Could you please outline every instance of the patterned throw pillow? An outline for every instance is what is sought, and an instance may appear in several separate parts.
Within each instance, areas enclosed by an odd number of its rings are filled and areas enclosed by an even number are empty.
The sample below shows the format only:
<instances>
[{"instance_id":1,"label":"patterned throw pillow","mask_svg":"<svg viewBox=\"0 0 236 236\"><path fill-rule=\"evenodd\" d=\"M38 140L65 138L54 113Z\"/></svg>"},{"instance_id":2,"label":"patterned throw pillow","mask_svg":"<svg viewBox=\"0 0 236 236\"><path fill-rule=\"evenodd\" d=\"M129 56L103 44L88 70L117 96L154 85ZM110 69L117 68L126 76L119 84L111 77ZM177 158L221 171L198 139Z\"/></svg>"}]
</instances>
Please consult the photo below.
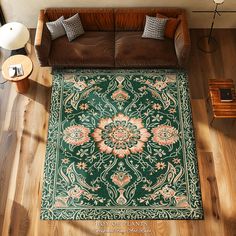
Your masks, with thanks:
<instances>
[{"instance_id":1,"label":"patterned throw pillow","mask_svg":"<svg viewBox=\"0 0 236 236\"><path fill-rule=\"evenodd\" d=\"M163 40L164 38L165 27L167 22L167 19L161 19L154 17L146 16L146 21L144 31L142 37L144 38L148 38L159 39Z\"/></svg>"},{"instance_id":2,"label":"patterned throw pillow","mask_svg":"<svg viewBox=\"0 0 236 236\"><path fill-rule=\"evenodd\" d=\"M164 32L165 37L172 39L174 38L175 32L178 25L180 21L180 19L178 18L169 18L166 16L162 15L158 13L157 14L156 16L159 18L163 18L161 19L166 18L167 20L167 21L165 29L165 34Z\"/></svg>"},{"instance_id":3,"label":"patterned throw pillow","mask_svg":"<svg viewBox=\"0 0 236 236\"><path fill-rule=\"evenodd\" d=\"M65 29L68 39L70 42L72 41L79 36L83 34L84 34L84 30L78 13L73 16L67 19L62 21L62 23Z\"/></svg>"},{"instance_id":4,"label":"patterned throw pillow","mask_svg":"<svg viewBox=\"0 0 236 236\"><path fill-rule=\"evenodd\" d=\"M52 40L54 40L66 34L65 30L62 24L63 19L64 21L64 16L61 16L60 18L55 21L51 22L47 22L46 25L51 35Z\"/></svg>"}]
</instances>

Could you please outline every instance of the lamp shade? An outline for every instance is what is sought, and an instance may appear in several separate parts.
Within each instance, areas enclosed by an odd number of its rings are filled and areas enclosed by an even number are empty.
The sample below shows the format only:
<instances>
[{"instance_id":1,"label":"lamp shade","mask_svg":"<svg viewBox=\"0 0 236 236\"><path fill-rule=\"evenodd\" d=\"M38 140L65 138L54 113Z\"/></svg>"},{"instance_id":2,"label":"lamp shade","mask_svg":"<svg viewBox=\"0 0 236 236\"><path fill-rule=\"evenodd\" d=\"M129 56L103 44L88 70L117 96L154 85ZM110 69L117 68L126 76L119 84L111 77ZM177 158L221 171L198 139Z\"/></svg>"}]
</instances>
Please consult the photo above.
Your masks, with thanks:
<instances>
[{"instance_id":1,"label":"lamp shade","mask_svg":"<svg viewBox=\"0 0 236 236\"><path fill-rule=\"evenodd\" d=\"M13 22L3 25L0 29L0 47L10 50L14 50L18 49L23 48L29 39L29 32L27 28L22 24L17 22Z\"/></svg>"},{"instance_id":2,"label":"lamp shade","mask_svg":"<svg viewBox=\"0 0 236 236\"><path fill-rule=\"evenodd\" d=\"M215 0L213 1L217 4L221 4L224 3L224 0Z\"/></svg>"}]
</instances>

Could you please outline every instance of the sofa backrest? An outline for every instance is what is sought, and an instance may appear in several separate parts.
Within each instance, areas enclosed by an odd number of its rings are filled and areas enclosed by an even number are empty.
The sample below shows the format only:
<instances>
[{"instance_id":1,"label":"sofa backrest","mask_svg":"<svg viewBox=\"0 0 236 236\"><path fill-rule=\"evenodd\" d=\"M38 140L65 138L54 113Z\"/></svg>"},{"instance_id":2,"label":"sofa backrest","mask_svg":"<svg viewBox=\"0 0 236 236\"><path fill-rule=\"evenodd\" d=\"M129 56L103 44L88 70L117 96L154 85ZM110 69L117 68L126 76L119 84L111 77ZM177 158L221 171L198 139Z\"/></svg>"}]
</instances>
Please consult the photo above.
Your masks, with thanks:
<instances>
[{"instance_id":1,"label":"sofa backrest","mask_svg":"<svg viewBox=\"0 0 236 236\"><path fill-rule=\"evenodd\" d=\"M79 13L80 18L84 29L86 31L113 31L115 30L114 25L114 20L113 9L105 8L53 8L49 8L45 9L45 14L48 19L48 21L53 21L57 19L62 15L66 18L70 17L77 13Z\"/></svg>"},{"instance_id":2,"label":"sofa backrest","mask_svg":"<svg viewBox=\"0 0 236 236\"><path fill-rule=\"evenodd\" d=\"M173 17L177 18L179 15L184 14L185 10L178 8L166 8L157 7L153 8L49 8L45 9L45 14L49 22L57 19L63 15L66 18L70 17L77 13L79 13L81 21L85 31L142 31L144 28L146 15L154 16L158 13L162 14L168 17Z\"/></svg>"},{"instance_id":3,"label":"sofa backrest","mask_svg":"<svg viewBox=\"0 0 236 236\"><path fill-rule=\"evenodd\" d=\"M115 14L115 30L118 31L141 31L144 29L145 21L145 16L147 15L152 16L156 16L157 12L158 13L162 14L168 17L172 17L176 18L180 15L183 14L184 10L183 9L175 8L162 8L158 7L160 8L118 8L114 10Z\"/></svg>"}]
</instances>

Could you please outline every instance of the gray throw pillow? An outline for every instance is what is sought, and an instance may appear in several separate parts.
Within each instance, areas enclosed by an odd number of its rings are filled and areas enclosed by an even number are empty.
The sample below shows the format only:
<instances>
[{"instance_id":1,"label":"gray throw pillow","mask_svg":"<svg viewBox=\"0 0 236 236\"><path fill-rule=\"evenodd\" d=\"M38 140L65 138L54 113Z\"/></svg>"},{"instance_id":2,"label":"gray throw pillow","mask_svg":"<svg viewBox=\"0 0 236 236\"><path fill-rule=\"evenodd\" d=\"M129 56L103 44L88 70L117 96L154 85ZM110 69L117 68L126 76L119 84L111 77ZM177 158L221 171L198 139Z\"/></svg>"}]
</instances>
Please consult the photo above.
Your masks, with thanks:
<instances>
[{"instance_id":1,"label":"gray throw pillow","mask_svg":"<svg viewBox=\"0 0 236 236\"><path fill-rule=\"evenodd\" d=\"M161 18L146 16L146 21L144 31L142 37L145 38L150 38L163 40L164 39L165 27L168 19L166 18Z\"/></svg>"},{"instance_id":2,"label":"gray throw pillow","mask_svg":"<svg viewBox=\"0 0 236 236\"><path fill-rule=\"evenodd\" d=\"M84 30L78 13L73 16L67 19L62 21L62 23L66 32L67 37L70 42L79 36L83 34L84 34Z\"/></svg>"},{"instance_id":3,"label":"gray throw pillow","mask_svg":"<svg viewBox=\"0 0 236 236\"><path fill-rule=\"evenodd\" d=\"M63 19L64 21L64 16L61 16L60 18L55 21L51 22L46 22L46 25L51 35L52 40L54 40L66 34L65 30L62 24Z\"/></svg>"}]
</instances>

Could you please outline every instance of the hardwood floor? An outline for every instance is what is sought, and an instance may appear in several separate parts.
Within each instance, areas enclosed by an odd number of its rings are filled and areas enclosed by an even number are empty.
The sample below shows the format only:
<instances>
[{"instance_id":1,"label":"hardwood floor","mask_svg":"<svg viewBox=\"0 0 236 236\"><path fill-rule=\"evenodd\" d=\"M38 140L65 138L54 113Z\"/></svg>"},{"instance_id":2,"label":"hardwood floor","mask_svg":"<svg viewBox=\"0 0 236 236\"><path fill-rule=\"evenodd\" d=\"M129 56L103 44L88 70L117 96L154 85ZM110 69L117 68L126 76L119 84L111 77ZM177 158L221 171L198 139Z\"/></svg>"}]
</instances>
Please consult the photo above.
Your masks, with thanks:
<instances>
[{"instance_id":1,"label":"hardwood floor","mask_svg":"<svg viewBox=\"0 0 236 236\"><path fill-rule=\"evenodd\" d=\"M2 236L12 235L21 236L53 236L61 235L65 236L120 235L144 235L167 236L171 235L222 236L236 236L236 121L232 119L226 120L215 120L213 126L209 126L209 121L206 103L207 93L207 79L233 79L236 85L236 30L216 30L214 33L220 45L218 50L212 54L205 54L198 50L196 46L198 38L204 34L204 30L191 30L192 52L188 69L193 116L197 145L198 160L205 219L201 221L176 221L172 220L166 221L157 220L148 221L39 221L42 181L42 175L44 163L48 121L48 113L50 102L51 80L50 68L40 68L37 63L32 45L28 45L31 57L35 66L31 78L31 86L29 91L23 95L16 93L14 87L9 83L0 86L0 212L0 232ZM8 57L8 52L0 50L0 64ZM34 39L34 31L31 31L31 38ZM106 234L101 230L106 230L112 232Z\"/></svg>"}]
</instances>

